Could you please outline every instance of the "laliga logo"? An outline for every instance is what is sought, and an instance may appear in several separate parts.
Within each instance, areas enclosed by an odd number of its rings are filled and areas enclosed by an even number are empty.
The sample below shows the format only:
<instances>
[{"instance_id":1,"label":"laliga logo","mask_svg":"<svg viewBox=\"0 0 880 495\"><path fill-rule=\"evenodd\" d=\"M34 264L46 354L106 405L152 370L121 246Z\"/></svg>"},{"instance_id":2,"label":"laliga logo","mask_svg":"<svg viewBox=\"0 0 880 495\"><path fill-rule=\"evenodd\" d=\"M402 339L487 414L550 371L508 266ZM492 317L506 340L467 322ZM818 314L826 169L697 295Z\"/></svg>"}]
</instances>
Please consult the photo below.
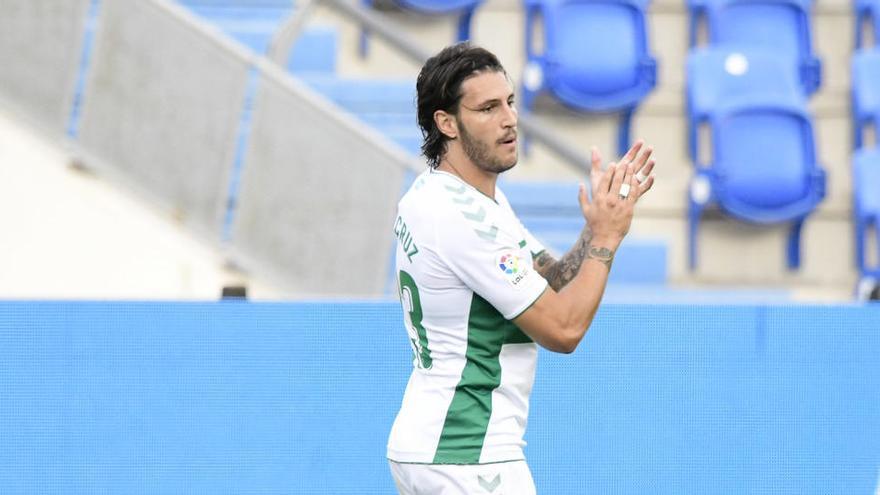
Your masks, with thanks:
<instances>
[{"instance_id":1,"label":"laliga logo","mask_svg":"<svg viewBox=\"0 0 880 495\"><path fill-rule=\"evenodd\" d=\"M501 256L499 263L500 269L509 275L516 274L519 270L519 259L512 254L508 253Z\"/></svg>"},{"instance_id":2,"label":"laliga logo","mask_svg":"<svg viewBox=\"0 0 880 495\"><path fill-rule=\"evenodd\" d=\"M510 282L514 285L518 284L525 276L526 272L524 266L521 266L521 263L518 257L511 253L508 253L501 255L498 261L498 265L502 271L507 277Z\"/></svg>"}]
</instances>

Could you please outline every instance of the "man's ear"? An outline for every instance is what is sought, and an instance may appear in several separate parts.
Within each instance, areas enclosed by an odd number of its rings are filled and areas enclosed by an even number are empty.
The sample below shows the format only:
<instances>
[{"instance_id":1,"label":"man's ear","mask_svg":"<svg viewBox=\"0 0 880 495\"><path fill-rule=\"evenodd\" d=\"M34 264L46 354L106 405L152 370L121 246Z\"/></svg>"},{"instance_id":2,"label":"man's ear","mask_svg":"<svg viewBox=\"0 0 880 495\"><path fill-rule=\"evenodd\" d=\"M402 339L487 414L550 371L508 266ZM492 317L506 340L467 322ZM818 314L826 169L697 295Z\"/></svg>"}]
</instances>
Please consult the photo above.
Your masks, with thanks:
<instances>
[{"instance_id":1,"label":"man's ear","mask_svg":"<svg viewBox=\"0 0 880 495\"><path fill-rule=\"evenodd\" d=\"M442 134L451 139L456 139L458 136L458 130L457 121L455 116L442 110L436 110L433 116L435 124Z\"/></svg>"}]
</instances>

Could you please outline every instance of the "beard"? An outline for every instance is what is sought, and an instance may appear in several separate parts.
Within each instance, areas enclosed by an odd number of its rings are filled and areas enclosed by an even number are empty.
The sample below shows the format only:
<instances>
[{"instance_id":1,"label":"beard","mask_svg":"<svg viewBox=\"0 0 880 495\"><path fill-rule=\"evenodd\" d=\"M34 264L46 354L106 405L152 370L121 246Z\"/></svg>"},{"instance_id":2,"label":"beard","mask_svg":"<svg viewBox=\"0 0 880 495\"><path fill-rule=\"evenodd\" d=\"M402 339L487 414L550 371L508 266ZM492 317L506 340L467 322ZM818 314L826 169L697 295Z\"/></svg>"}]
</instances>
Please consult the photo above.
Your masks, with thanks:
<instances>
[{"instance_id":1,"label":"beard","mask_svg":"<svg viewBox=\"0 0 880 495\"><path fill-rule=\"evenodd\" d=\"M462 124L460 132L462 147L465 153L473 164L482 170L499 174L512 168L516 165L518 157L515 152L512 159L505 161L496 154L492 153L490 145L473 137Z\"/></svg>"}]
</instances>

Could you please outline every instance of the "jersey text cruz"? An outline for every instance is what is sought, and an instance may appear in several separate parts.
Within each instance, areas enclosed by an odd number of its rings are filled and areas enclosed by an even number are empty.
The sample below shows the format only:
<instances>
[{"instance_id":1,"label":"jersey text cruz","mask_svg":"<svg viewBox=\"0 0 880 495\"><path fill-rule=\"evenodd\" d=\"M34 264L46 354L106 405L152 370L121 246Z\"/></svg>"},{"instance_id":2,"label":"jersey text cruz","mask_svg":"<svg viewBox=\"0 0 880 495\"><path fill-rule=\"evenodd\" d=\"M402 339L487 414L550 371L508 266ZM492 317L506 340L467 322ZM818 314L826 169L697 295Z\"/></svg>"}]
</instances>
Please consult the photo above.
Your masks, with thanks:
<instances>
[{"instance_id":1,"label":"jersey text cruz","mask_svg":"<svg viewBox=\"0 0 880 495\"><path fill-rule=\"evenodd\" d=\"M406 224L400 216L398 216L394 225L394 233L400 243L403 250L410 262L412 262L412 257L419 252L417 245L414 241L411 233L408 229Z\"/></svg>"}]
</instances>

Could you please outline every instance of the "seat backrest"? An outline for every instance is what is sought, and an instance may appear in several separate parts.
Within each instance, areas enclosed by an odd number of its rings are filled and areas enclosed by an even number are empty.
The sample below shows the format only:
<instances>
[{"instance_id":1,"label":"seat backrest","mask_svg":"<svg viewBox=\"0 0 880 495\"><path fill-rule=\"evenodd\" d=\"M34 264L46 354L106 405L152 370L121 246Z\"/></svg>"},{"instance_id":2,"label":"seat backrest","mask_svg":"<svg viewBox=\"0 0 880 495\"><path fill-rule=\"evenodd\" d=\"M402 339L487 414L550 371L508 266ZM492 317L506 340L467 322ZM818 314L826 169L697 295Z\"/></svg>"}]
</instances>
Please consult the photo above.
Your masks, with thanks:
<instances>
[{"instance_id":1,"label":"seat backrest","mask_svg":"<svg viewBox=\"0 0 880 495\"><path fill-rule=\"evenodd\" d=\"M551 62L565 68L571 79L576 80L574 85L585 92L598 93L616 90L620 88L634 86L638 76L639 63L647 51L644 13L635 3L611 1L599 2L594 1L584 2L570 1L553 7L553 24L545 23L548 34L548 56Z\"/></svg>"},{"instance_id":2,"label":"seat backrest","mask_svg":"<svg viewBox=\"0 0 880 495\"><path fill-rule=\"evenodd\" d=\"M783 104L770 97L749 97L730 99L711 116L714 154L713 168L718 179L719 195L727 202L733 201L764 209L783 207L802 199L809 194L812 172L816 165L812 125L804 108Z\"/></svg>"},{"instance_id":3,"label":"seat backrest","mask_svg":"<svg viewBox=\"0 0 880 495\"><path fill-rule=\"evenodd\" d=\"M812 0L690 0L689 7L691 14L691 44L695 45L698 41L696 37L700 20L705 19L708 36L708 44L715 46L734 46L744 49L772 50L803 65L801 79L805 91L810 94L817 89L820 83L819 63L813 51L810 18Z\"/></svg>"},{"instance_id":4,"label":"seat backrest","mask_svg":"<svg viewBox=\"0 0 880 495\"><path fill-rule=\"evenodd\" d=\"M875 134L880 133L880 47L855 51L852 61L852 95L855 139L856 147L861 146L866 124L873 122Z\"/></svg>"},{"instance_id":5,"label":"seat backrest","mask_svg":"<svg viewBox=\"0 0 880 495\"><path fill-rule=\"evenodd\" d=\"M477 8L484 0L396 0L401 7L407 8L425 13L434 14L441 14L450 13Z\"/></svg>"},{"instance_id":6,"label":"seat backrest","mask_svg":"<svg viewBox=\"0 0 880 495\"><path fill-rule=\"evenodd\" d=\"M796 57L800 57L812 54L811 31L809 20L811 2L807 0L704 0L709 32L709 40L711 44L732 44L743 47L754 46L769 48Z\"/></svg>"},{"instance_id":7,"label":"seat backrest","mask_svg":"<svg viewBox=\"0 0 880 495\"><path fill-rule=\"evenodd\" d=\"M559 98L574 107L591 111L608 111L634 107L656 85L656 62L649 52L645 11L649 0L526 0L527 52L530 60L541 60L544 84ZM544 50L542 54L532 53L531 31L538 18L543 18Z\"/></svg>"},{"instance_id":8,"label":"seat backrest","mask_svg":"<svg viewBox=\"0 0 880 495\"><path fill-rule=\"evenodd\" d=\"M539 7L544 17L544 27L548 54L561 64L570 65L577 65L590 62L583 60L597 57L608 59L619 57L625 58L631 66L634 59L645 54L648 46L645 14L649 0L526 0L527 7ZM600 61L602 67L608 66L606 62ZM608 43L611 38L615 43Z\"/></svg>"},{"instance_id":9,"label":"seat backrest","mask_svg":"<svg viewBox=\"0 0 880 495\"><path fill-rule=\"evenodd\" d=\"M693 49L687 58L687 94L688 110L692 121L705 120L713 111L730 98L741 98L753 95L768 95L778 101L791 105L803 105L803 97L798 84L796 63L788 59L781 59L773 53L759 49L744 50L737 48L720 46Z\"/></svg>"}]
</instances>

